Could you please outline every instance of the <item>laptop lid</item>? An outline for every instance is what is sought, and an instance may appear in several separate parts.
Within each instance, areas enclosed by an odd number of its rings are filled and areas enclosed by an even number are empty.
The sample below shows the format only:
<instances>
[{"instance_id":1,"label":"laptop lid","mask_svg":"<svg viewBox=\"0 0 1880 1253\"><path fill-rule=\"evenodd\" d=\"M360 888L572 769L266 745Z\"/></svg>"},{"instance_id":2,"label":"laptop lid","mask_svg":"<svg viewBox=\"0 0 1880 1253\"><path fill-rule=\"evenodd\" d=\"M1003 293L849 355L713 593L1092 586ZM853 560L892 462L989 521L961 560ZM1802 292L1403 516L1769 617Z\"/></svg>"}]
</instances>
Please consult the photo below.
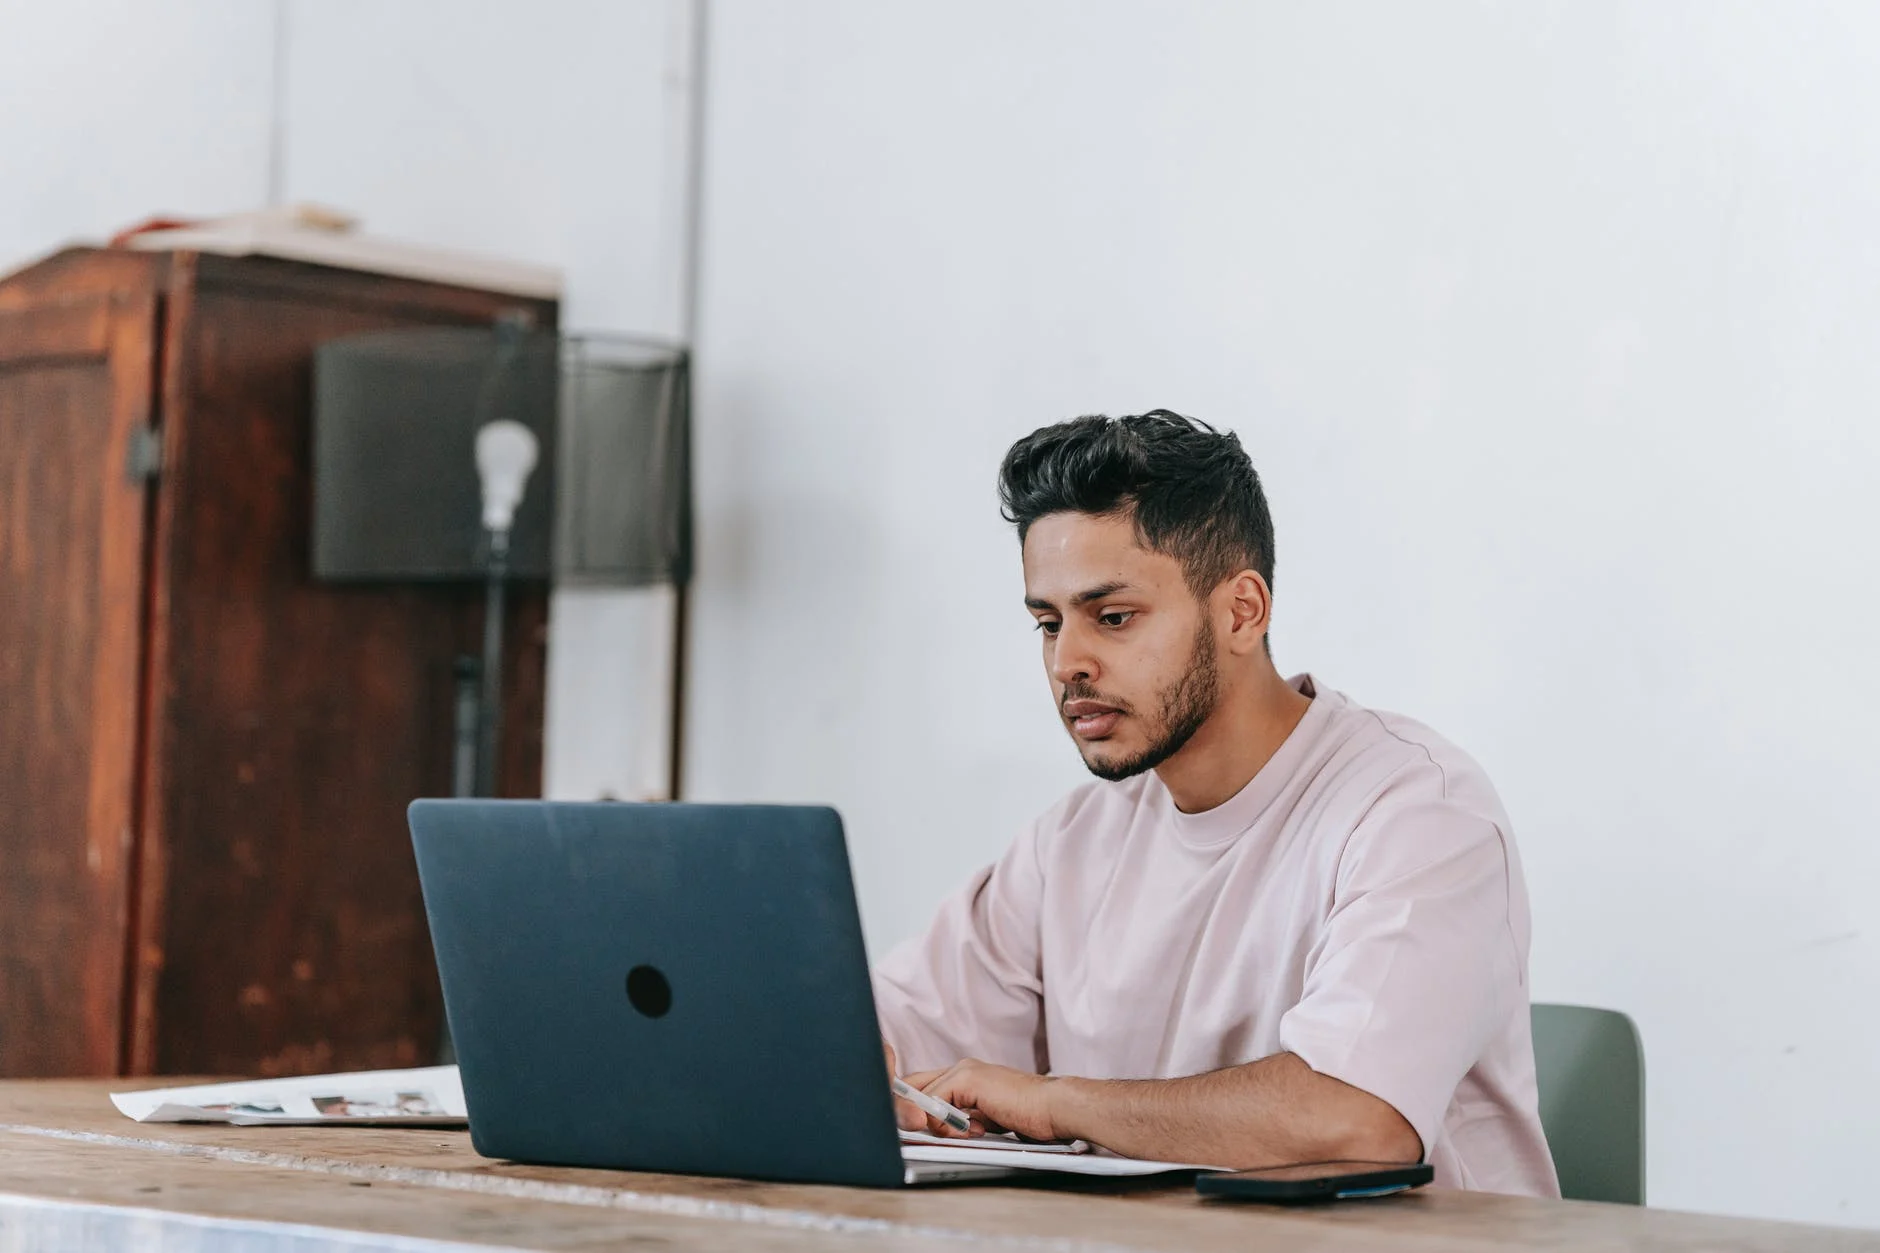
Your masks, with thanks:
<instances>
[{"instance_id":1,"label":"laptop lid","mask_svg":"<svg viewBox=\"0 0 1880 1253\"><path fill-rule=\"evenodd\" d=\"M419 800L408 814L452 1037L458 1054L474 1146L482 1155L521 1161L775 1180L889 1186L905 1180L840 817L822 807Z\"/></svg>"}]
</instances>

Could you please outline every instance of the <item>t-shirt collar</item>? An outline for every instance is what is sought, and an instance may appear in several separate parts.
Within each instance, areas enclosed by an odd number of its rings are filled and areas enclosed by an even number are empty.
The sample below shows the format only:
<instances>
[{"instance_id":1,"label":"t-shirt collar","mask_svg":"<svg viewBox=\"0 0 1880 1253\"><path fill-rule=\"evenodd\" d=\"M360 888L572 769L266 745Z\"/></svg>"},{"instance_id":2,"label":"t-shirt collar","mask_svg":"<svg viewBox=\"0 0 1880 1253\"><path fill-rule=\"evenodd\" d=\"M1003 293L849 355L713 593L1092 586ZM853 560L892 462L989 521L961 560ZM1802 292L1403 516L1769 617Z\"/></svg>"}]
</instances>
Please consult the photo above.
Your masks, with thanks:
<instances>
[{"instance_id":1,"label":"t-shirt collar","mask_svg":"<svg viewBox=\"0 0 1880 1253\"><path fill-rule=\"evenodd\" d=\"M1312 699L1310 706L1277 751L1237 793L1214 808L1191 814L1180 812L1163 788L1174 830L1181 842L1194 847L1216 846L1233 840L1252 827L1298 771L1332 713L1331 702L1320 693L1310 673L1300 673L1286 681L1298 691Z\"/></svg>"}]
</instances>

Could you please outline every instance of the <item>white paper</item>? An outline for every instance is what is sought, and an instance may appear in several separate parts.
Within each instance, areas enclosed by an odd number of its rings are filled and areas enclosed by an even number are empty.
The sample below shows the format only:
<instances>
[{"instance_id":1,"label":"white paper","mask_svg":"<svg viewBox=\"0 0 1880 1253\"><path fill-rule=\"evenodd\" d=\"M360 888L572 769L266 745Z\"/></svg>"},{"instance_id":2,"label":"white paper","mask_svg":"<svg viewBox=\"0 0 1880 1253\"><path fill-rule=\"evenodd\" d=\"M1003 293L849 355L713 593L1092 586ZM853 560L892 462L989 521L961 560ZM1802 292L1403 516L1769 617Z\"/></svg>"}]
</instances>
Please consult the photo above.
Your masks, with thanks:
<instances>
[{"instance_id":1,"label":"white paper","mask_svg":"<svg viewBox=\"0 0 1880 1253\"><path fill-rule=\"evenodd\" d=\"M1123 1158L1096 1153L1039 1152L1039 1147L1012 1148L962 1147L921 1144L902 1144L903 1160L912 1161L981 1165L1096 1176L1123 1177L1186 1171L1224 1171L1225 1167Z\"/></svg>"},{"instance_id":2,"label":"white paper","mask_svg":"<svg viewBox=\"0 0 1880 1253\"><path fill-rule=\"evenodd\" d=\"M262 255L487 289L546 299L560 298L564 285L561 271L552 267L385 239L355 232L308 228L304 223L263 211L181 227L140 233L129 240L130 248L146 250L184 249L239 256Z\"/></svg>"},{"instance_id":3,"label":"white paper","mask_svg":"<svg viewBox=\"0 0 1880 1253\"><path fill-rule=\"evenodd\" d=\"M899 1134L902 1145L938 1146L959 1148L1007 1150L1051 1154L1077 1154L1089 1151L1090 1146L1083 1140L1067 1142L1026 1142L1009 1135L984 1135L977 1137L943 1137L920 1132L902 1130Z\"/></svg>"},{"instance_id":4,"label":"white paper","mask_svg":"<svg viewBox=\"0 0 1880 1253\"><path fill-rule=\"evenodd\" d=\"M139 1122L214 1122L238 1125L383 1125L459 1127L468 1124L459 1071L455 1065L235 1082L111 1094L118 1111Z\"/></svg>"}]
</instances>

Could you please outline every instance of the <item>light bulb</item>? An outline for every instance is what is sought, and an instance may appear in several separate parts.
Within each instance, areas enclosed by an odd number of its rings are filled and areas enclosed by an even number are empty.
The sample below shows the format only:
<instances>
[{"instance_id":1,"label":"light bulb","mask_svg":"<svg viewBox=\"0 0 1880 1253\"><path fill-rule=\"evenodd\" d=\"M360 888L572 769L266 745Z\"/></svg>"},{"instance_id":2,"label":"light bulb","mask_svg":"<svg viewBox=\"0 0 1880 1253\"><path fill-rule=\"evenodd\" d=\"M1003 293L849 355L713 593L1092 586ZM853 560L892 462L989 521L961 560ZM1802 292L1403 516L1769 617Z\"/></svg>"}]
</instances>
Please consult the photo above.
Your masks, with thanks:
<instances>
[{"instance_id":1,"label":"light bulb","mask_svg":"<svg viewBox=\"0 0 1880 1253\"><path fill-rule=\"evenodd\" d=\"M475 456L482 490L483 526L493 532L506 533L512 526L516 509L523 497L527 480L538 459L538 439L528 427L512 420L497 420L480 427L475 438Z\"/></svg>"}]
</instances>

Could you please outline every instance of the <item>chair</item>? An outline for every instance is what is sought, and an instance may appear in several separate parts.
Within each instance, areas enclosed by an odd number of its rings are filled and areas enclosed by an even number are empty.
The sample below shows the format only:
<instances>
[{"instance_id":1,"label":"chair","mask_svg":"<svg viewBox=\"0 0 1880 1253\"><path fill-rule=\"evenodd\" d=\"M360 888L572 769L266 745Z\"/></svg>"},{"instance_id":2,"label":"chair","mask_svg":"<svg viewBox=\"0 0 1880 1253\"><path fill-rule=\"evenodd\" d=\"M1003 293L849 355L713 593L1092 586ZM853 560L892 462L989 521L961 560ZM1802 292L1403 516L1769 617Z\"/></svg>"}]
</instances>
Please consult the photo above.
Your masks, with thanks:
<instances>
[{"instance_id":1,"label":"chair","mask_svg":"<svg viewBox=\"0 0 1880 1253\"><path fill-rule=\"evenodd\" d=\"M1533 1004L1531 1018L1541 1120L1565 1198L1643 1205L1645 1194L1644 1061L1640 1037L1627 1015L1611 1010L1556 1004Z\"/></svg>"}]
</instances>

